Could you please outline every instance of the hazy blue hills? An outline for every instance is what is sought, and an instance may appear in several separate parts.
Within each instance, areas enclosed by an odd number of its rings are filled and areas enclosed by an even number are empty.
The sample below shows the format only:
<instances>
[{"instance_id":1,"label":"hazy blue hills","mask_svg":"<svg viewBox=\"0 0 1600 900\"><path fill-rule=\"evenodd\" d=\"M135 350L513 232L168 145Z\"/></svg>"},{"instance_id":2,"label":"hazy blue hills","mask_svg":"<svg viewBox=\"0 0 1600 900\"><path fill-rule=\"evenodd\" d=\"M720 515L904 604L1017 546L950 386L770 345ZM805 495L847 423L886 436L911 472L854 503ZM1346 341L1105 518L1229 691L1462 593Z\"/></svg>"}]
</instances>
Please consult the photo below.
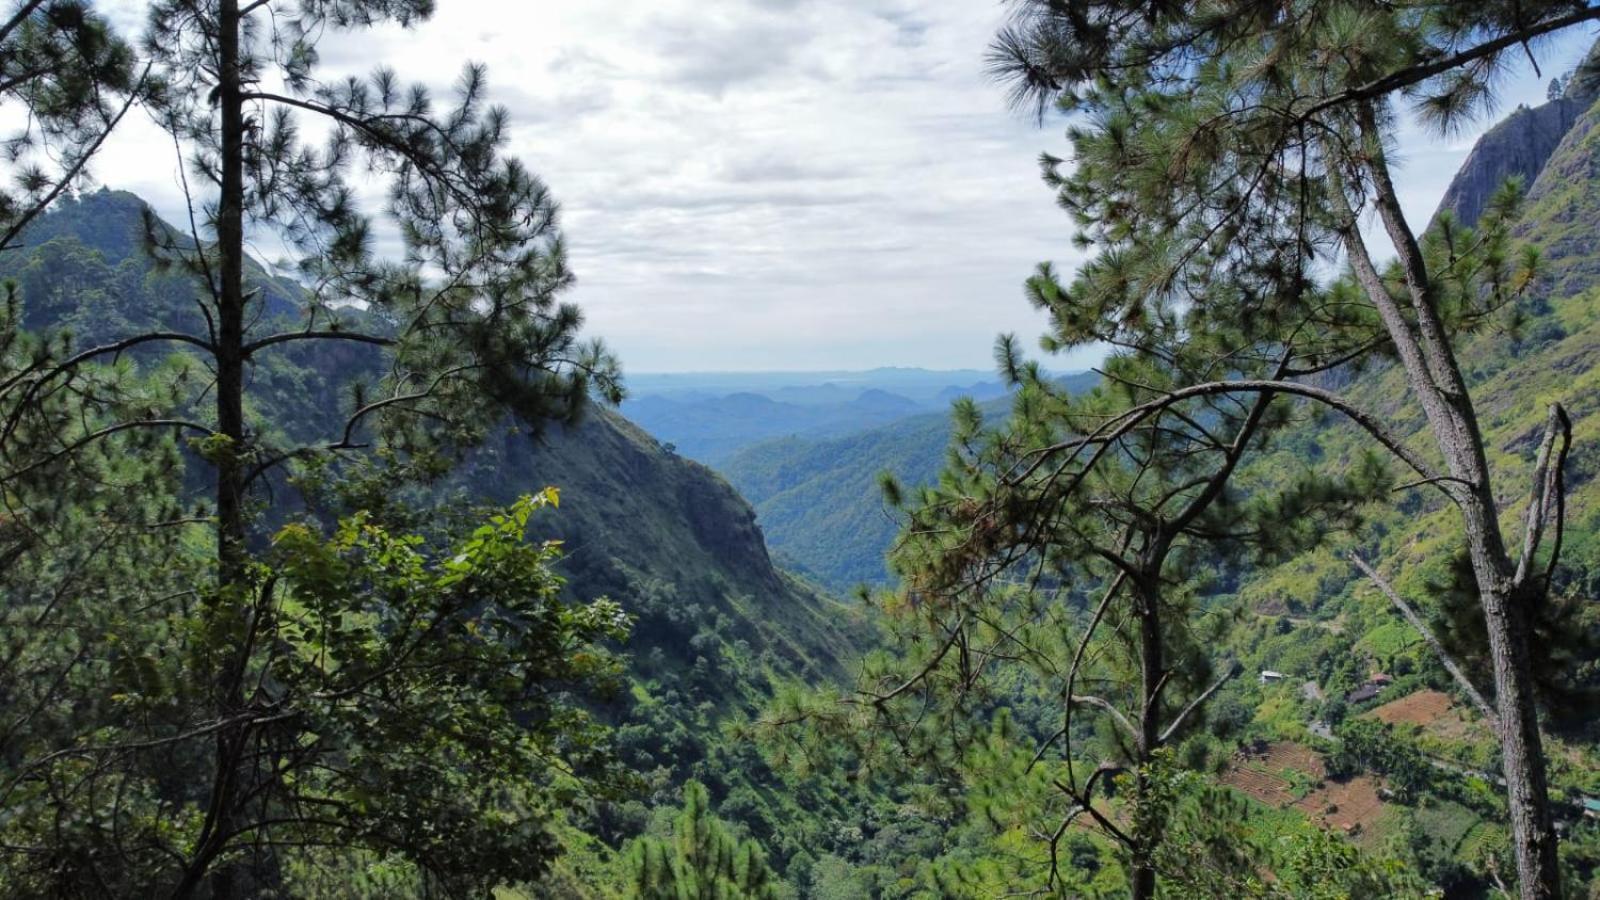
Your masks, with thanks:
<instances>
[{"instance_id":1,"label":"hazy blue hills","mask_svg":"<svg viewBox=\"0 0 1600 900\"><path fill-rule=\"evenodd\" d=\"M953 385L968 385L978 382L996 382L994 373L985 369L933 370L909 367L882 367L870 370L850 371L846 370L652 373L629 371L627 378L630 395L636 398L662 394L676 398L709 398L744 392L757 393L780 401L805 404L846 402L869 390L880 390L897 394L920 403L934 402L941 392Z\"/></svg>"},{"instance_id":2,"label":"hazy blue hills","mask_svg":"<svg viewBox=\"0 0 1600 900\"><path fill-rule=\"evenodd\" d=\"M728 373L641 374L628 376L630 397L621 410L627 417L680 454L711 465L721 464L742 448L786 436L816 439L840 437L929 412L943 412L957 396L985 400L1006 396L1007 389L990 375L973 370L878 369L862 372Z\"/></svg>"},{"instance_id":3,"label":"hazy blue hills","mask_svg":"<svg viewBox=\"0 0 1600 900\"><path fill-rule=\"evenodd\" d=\"M802 434L813 435L838 434L863 429L914 414L922 408L909 399L879 392L873 397L830 404L800 404L777 401L763 395L745 392L719 397L680 400L661 396L650 396L627 402L622 410L626 416L684 456L714 465L744 446L781 436Z\"/></svg>"}]
</instances>

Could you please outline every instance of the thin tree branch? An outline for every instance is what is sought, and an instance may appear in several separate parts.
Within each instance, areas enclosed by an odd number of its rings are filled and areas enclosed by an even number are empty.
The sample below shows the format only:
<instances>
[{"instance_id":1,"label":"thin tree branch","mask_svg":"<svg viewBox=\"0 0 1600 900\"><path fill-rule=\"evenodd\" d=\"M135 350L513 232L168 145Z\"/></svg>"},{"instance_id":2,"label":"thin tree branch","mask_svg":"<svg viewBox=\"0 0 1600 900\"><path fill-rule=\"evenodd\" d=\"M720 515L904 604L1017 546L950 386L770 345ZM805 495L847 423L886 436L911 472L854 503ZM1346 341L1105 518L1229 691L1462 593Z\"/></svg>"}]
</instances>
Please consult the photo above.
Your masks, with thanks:
<instances>
[{"instance_id":1,"label":"thin tree branch","mask_svg":"<svg viewBox=\"0 0 1600 900\"><path fill-rule=\"evenodd\" d=\"M245 344L242 351L247 358L259 350L275 345L302 340L340 340L384 346L392 346L397 342L392 338L356 332L328 330L288 332L276 334Z\"/></svg>"},{"instance_id":2,"label":"thin tree branch","mask_svg":"<svg viewBox=\"0 0 1600 900\"><path fill-rule=\"evenodd\" d=\"M66 188L82 171L108 138L138 99L153 63L148 63L130 92L123 106L104 127L94 141L79 156L45 196L35 203L4 232L0 234L0 250L14 249L13 242L28 225L46 208L57 199Z\"/></svg>"},{"instance_id":3,"label":"thin tree branch","mask_svg":"<svg viewBox=\"0 0 1600 900\"><path fill-rule=\"evenodd\" d=\"M1158 745L1164 745L1176 734L1191 715L1208 701L1214 694L1239 673L1241 666L1235 661L1230 661L1226 671L1212 685L1186 705L1161 733L1158 740Z\"/></svg>"},{"instance_id":4,"label":"thin tree branch","mask_svg":"<svg viewBox=\"0 0 1600 900\"><path fill-rule=\"evenodd\" d=\"M1072 695L1067 698L1069 703L1088 705L1099 708L1110 714L1118 725L1125 730L1131 738L1137 739L1138 734L1131 722L1126 717L1123 713L1107 700L1101 697L1092 695Z\"/></svg>"},{"instance_id":5,"label":"thin tree branch","mask_svg":"<svg viewBox=\"0 0 1600 900\"><path fill-rule=\"evenodd\" d=\"M1322 99L1301 114L1299 118L1308 119L1323 111L1351 102L1371 100L1422 82L1457 67L1501 52L1516 45L1569 27L1600 18L1600 7L1589 7L1570 14L1520 29L1433 62L1404 69Z\"/></svg>"},{"instance_id":6,"label":"thin tree branch","mask_svg":"<svg viewBox=\"0 0 1600 900\"><path fill-rule=\"evenodd\" d=\"M1382 576L1357 553L1351 551L1348 555L1354 565L1371 580L1427 642L1441 663L1457 682L1497 735L1500 729L1499 719L1491 706L1475 686L1462 668L1416 612Z\"/></svg>"},{"instance_id":7,"label":"thin tree branch","mask_svg":"<svg viewBox=\"0 0 1600 900\"><path fill-rule=\"evenodd\" d=\"M1544 436L1537 454L1532 478L1533 490L1527 513L1522 550L1514 577L1514 583L1520 585L1525 583L1533 570L1533 564L1543 539L1545 526L1553 517L1554 507L1560 506L1561 515L1555 516L1557 529L1553 559L1559 557L1564 506L1563 473L1571 442L1571 422L1561 404L1550 404Z\"/></svg>"}]
</instances>

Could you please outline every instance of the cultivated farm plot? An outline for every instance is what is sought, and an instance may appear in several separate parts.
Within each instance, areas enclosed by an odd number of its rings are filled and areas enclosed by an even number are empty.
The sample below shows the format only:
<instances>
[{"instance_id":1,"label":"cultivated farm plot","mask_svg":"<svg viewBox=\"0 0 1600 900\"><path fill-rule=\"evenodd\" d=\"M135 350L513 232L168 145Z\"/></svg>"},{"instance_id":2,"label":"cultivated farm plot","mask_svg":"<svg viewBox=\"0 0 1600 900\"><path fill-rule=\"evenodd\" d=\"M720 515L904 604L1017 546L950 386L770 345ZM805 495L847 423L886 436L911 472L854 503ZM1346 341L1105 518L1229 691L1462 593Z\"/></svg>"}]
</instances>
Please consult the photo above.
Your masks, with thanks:
<instances>
[{"instance_id":1,"label":"cultivated farm plot","mask_svg":"<svg viewBox=\"0 0 1600 900\"><path fill-rule=\"evenodd\" d=\"M1421 690L1381 705L1367 714L1387 724L1405 723L1426 727L1451 713L1452 701L1448 695L1436 690Z\"/></svg>"},{"instance_id":2,"label":"cultivated farm plot","mask_svg":"<svg viewBox=\"0 0 1600 900\"><path fill-rule=\"evenodd\" d=\"M1455 855L1461 846L1482 821L1481 817L1466 807L1452 801L1445 801L1426 804L1418 808L1415 819L1419 829L1434 841Z\"/></svg>"},{"instance_id":3,"label":"cultivated farm plot","mask_svg":"<svg viewBox=\"0 0 1600 900\"><path fill-rule=\"evenodd\" d=\"M1309 817L1327 827L1350 834L1359 833L1369 828L1381 815L1385 806L1378 794L1379 782L1371 776L1360 775L1343 782L1329 781L1293 805Z\"/></svg>"},{"instance_id":4,"label":"cultivated farm plot","mask_svg":"<svg viewBox=\"0 0 1600 900\"><path fill-rule=\"evenodd\" d=\"M1341 781L1328 780L1321 757L1311 748L1292 742L1280 741L1257 748L1246 748L1237 753L1221 781L1262 803L1279 809L1292 807L1324 827L1353 835L1369 833L1388 807L1379 796L1381 784L1378 779L1364 775ZM1296 783L1302 786L1303 796L1296 796Z\"/></svg>"},{"instance_id":5,"label":"cultivated farm plot","mask_svg":"<svg viewBox=\"0 0 1600 900\"><path fill-rule=\"evenodd\" d=\"M1423 732L1438 738L1449 740L1487 739L1488 734L1482 723L1468 717L1445 693L1431 689L1418 691L1384 704L1364 714L1390 725L1417 725Z\"/></svg>"},{"instance_id":6,"label":"cultivated farm plot","mask_svg":"<svg viewBox=\"0 0 1600 900\"><path fill-rule=\"evenodd\" d=\"M1327 774L1320 758L1310 747L1287 741L1271 742L1259 748L1245 748L1236 753L1232 763L1222 778L1223 782L1266 804L1280 808L1295 803L1298 799L1293 790L1294 781L1302 779L1312 783L1321 781Z\"/></svg>"},{"instance_id":7,"label":"cultivated farm plot","mask_svg":"<svg viewBox=\"0 0 1600 900\"><path fill-rule=\"evenodd\" d=\"M1222 782L1269 806L1278 807L1288 806L1296 800L1289 781L1281 773L1267 770L1251 765L1238 765L1230 768L1222 777Z\"/></svg>"}]
</instances>

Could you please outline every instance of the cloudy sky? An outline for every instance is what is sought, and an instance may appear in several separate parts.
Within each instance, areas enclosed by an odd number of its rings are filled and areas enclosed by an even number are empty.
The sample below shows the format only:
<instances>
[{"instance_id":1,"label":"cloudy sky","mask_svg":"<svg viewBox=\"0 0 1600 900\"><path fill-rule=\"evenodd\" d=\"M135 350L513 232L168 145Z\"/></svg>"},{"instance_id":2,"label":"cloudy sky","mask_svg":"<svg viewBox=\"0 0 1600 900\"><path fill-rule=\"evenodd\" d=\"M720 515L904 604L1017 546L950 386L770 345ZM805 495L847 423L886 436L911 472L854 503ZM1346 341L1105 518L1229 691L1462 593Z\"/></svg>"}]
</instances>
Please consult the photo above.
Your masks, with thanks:
<instances>
[{"instance_id":1,"label":"cloudy sky","mask_svg":"<svg viewBox=\"0 0 1600 900\"><path fill-rule=\"evenodd\" d=\"M332 72L390 65L406 78L445 88L468 59L488 64L492 99L510 108L514 150L561 198L578 286L572 295L587 311L590 331L610 341L631 371L860 369L886 365L987 369L995 333L1038 334L1043 323L1023 300L1020 284L1038 260L1074 265L1069 224L1037 177L1039 151L1064 152L1063 122L1036 123L1005 109L1002 91L983 76L983 50L1005 13L999 0L543 0L513 4L491 0L440 0L436 17L411 31L390 28L328 37L323 54ZM95 170L102 183L139 192L171 218L180 215L177 162L168 138L134 127ZM1410 214L1425 219L1476 136L1473 132L1448 140L1408 139L1403 183ZM1544 79L1525 72L1514 83L1509 103L1543 101ZM1585 38L1577 37L1549 49L1550 68L1567 67ZM142 16L139 3L121 0L111 8L130 25ZM1052 360L1057 370L1083 368L1092 358Z\"/></svg>"}]
</instances>

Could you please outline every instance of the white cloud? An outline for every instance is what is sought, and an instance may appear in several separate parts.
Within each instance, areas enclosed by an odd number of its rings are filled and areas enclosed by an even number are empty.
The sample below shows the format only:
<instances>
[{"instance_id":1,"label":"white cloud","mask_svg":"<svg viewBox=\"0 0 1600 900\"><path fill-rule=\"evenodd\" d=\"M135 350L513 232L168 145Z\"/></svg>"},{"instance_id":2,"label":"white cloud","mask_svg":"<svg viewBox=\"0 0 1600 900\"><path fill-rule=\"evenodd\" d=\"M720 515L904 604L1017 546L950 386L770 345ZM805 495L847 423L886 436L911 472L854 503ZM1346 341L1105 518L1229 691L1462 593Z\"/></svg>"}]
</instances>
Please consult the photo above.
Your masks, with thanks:
<instances>
[{"instance_id":1,"label":"white cloud","mask_svg":"<svg viewBox=\"0 0 1600 900\"><path fill-rule=\"evenodd\" d=\"M410 31L389 27L324 40L326 74L361 73L381 64L443 92L470 59L488 64L492 97L513 113L513 151L549 182L562 202L578 286L571 295L588 311L590 330L613 343L631 370L862 368L880 365L988 368L994 334L1011 330L1031 339L1044 323L1022 298L1021 283L1038 260L1075 264L1070 225L1037 177L1039 151L1064 152L1061 122L1038 129L1005 109L1003 91L983 77L983 50L1005 12L1001 3L964 0L564 0L511 4L493 0L445 0L432 20ZM130 131L96 169L101 181L143 193L168 215L180 214L171 141L144 127ZM1425 220L1471 142L1408 140L1405 196L1412 215ZM1517 85L1535 103L1543 88L1531 77Z\"/></svg>"}]
</instances>

